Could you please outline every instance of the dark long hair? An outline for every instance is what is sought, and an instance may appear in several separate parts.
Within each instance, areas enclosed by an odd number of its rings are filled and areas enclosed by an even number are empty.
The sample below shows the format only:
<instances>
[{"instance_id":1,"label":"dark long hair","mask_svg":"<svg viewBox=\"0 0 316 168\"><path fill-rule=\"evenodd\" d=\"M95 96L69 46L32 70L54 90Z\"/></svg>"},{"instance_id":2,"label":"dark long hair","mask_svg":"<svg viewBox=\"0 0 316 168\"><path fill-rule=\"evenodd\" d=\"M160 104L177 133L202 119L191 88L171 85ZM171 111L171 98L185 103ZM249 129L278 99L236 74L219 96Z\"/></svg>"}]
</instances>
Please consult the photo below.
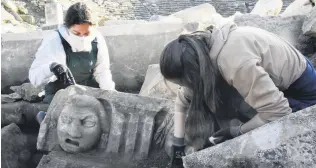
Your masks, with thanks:
<instances>
[{"instance_id":1,"label":"dark long hair","mask_svg":"<svg viewBox=\"0 0 316 168\"><path fill-rule=\"evenodd\" d=\"M186 135L196 148L201 149L206 143L208 138L212 135L214 127L215 117L213 113L215 113L219 103L219 95L217 87L218 75L218 71L212 63L209 54L211 47L207 41L211 36L211 31L206 31L204 32L198 32L188 35L182 35L177 39L168 44L163 51L160 60L160 70L165 79L178 79L187 87L193 91L193 96L191 100L186 121Z\"/></svg>"}]
</instances>

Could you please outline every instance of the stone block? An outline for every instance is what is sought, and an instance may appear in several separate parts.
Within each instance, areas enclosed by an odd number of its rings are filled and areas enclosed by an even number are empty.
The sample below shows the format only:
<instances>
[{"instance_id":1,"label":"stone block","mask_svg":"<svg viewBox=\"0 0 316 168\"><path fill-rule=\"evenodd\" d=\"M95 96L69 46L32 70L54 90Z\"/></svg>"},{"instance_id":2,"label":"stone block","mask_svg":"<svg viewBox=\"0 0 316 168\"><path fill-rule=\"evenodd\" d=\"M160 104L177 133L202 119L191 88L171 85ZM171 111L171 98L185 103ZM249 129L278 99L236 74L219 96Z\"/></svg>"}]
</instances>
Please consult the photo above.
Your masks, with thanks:
<instances>
[{"instance_id":1,"label":"stone block","mask_svg":"<svg viewBox=\"0 0 316 168\"><path fill-rule=\"evenodd\" d=\"M58 27L62 26L57 24L55 25L42 25L42 30L54 30L58 29Z\"/></svg>"},{"instance_id":2,"label":"stone block","mask_svg":"<svg viewBox=\"0 0 316 168\"><path fill-rule=\"evenodd\" d=\"M296 0L288 6L280 16L285 17L287 17L299 15L306 15L311 11L313 7L312 6L312 2L311 4L310 0Z\"/></svg>"},{"instance_id":3,"label":"stone block","mask_svg":"<svg viewBox=\"0 0 316 168\"><path fill-rule=\"evenodd\" d=\"M121 91L132 92L139 91L144 80L148 65L160 62L159 61L160 55L165 45L179 36L183 29L182 23L172 23L150 22L150 23L123 25L116 25L100 27L99 29L106 39L109 50L113 79L116 84L117 89Z\"/></svg>"},{"instance_id":4,"label":"stone block","mask_svg":"<svg viewBox=\"0 0 316 168\"><path fill-rule=\"evenodd\" d=\"M100 31L105 38L108 46L111 64L111 68L113 79L116 84L118 90L129 92L138 92L140 89L145 77L145 75L148 65L158 63L160 55L165 45L180 35L183 30L183 25L179 23L169 23L151 22L149 23L115 25L99 27ZM2 94L9 93L11 92L7 89L13 85L19 85L28 80L28 71L35 57L36 52L44 35L53 31L39 31L37 32L33 32L18 34L3 34L1 39L2 45L1 56L1 86Z\"/></svg>"},{"instance_id":5,"label":"stone block","mask_svg":"<svg viewBox=\"0 0 316 168\"><path fill-rule=\"evenodd\" d=\"M276 34L290 42L293 45L303 54L306 56L308 56L316 52L316 49L314 45L316 39L305 35L303 35L302 29L303 23L306 17L307 16L293 16L289 17L271 16L263 17L256 15L249 14L245 14L243 15L237 15L234 20L237 25L240 26L251 26L263 29Z\"/></svg>"},{"instance_id":6,"label":"stone block","mask_svg":"<svg viewBox=\"0 0 316 168\"><path fill-rule=\"evenodd\" d=\"M280 119L267 124L234 139L222 143L187 156L183 158L184 163L184 167L189 168L197 167L201 168L206 167L236 168L243 167L271 168L284 167L292 168L303 167L314 167L316 164L316 140L316 106L311 107L303 110L286 116Z\"/></svg>"},{"instance_id":7,"label":"stone block","mask_svg":"<svg viewBox=\"0 0 316 168\"><path fill-rule=\"evenodd\" d=\"M20 86L11 86L10 89L14 91L16 93L20 95L23 99L24 100L31 102L35 101L39 101L40 99L38 95L40 95L38 94L44 90L44 88L43 86L39 87L36 87L30 83L25 83Z\"/></svg>"},{"instance_id":8,"label":"stone block","mask_svg":"<svg viewBox=\"0 0 316 168\"><path fill-rule=\"evenodd\" d=\"M160 71L159 64L152 64L154 65L149 65L148 68L145 79L144 84L143 84L140 92L139 95L144 96L159 98L171 99L175 99L179 86L170 82L165 80Z\"/></svg>"},{"instance_id":9,"label":"stone block","mask_svg":"<svg viewBox=\"0 0 316 168\"><path fill-rule=\"evenodd\" d=\"M163 153L157 154L150 159L142 160L138 160L130 159L120 155L113 154L109 155L96 154L90 155L92 154L67 154L63 152L57 151L53 151L43 157L37 167L38 168L54 168L52 167L61 168L92 168L90 167L97 168L123 168L121 167L130 168L138 168L142 167L145 168L149 167L150 168L167 167L170 159Z\"/></svg>"},{"instance_id":10,"label":"stone block","mask_svg":"<svg viewBox=\"0 0 316 168\"><path fill-rule=\"evenodd\" d=\"M1 124L3 125L7 125L13 123L20 124L36 122L35 119L36 114L40 111L47 111L48 107L48 104L38 103L31 103L24 101L20 101L12 103L1 104Z\"/></svg>"},{"instance_id":11,"label":"stone block","mask_svg":"<svg viewBox=\"0 0 316 168\"><path fill-rule=\"evenodd\" d=\"M33 16L29 15L20 15L20 16L23 20L24 21L30 24L34 25L35 23L35 18Z\"/></svg>"},{"instance_id":12,"label":"stone block","mask_svg":"<svg viewBox=\"0 0 316 168\"><path fill-rule=\"evenodd\" d=\"M207 3L203 4L182 10L171 15L169 15L178 18L179 18L184 22L182 23L197 22L202 22L206 23L210 22L214 22L213 19L212 15L215 14L217 14L216 10L211 4Z\"/></svg>"},{"instance_id":13,"label":"stone block","mask_svg":"<svg viewBox=\"0 0 316 168\"><path fill-rule=\"evenodd\" d=\"M12 103L14 102L22 99L21 95L20 95L16 93L13 93L9 94L1 95L1 103Z\"/></svg>"},{"instance_id":14,"label":"stone block","mask_svg":"<svg viewBox=\"0 0 316 168\"><path fill-rule=\"evenodd\" d=\"M105 20L103 24L98 26L104 26L119 25L134 24L138 24L147 23L147 21L143 20Z\"/></svg>"},{"instance_id":15,"label":"stone block","mask_svg":"<svg viewBox=\"0 0 316 168\"><path fill-rule=\"evenodd\" d=\"M251 14L256 14L262 16L277 16L280 12L282 8L283 4L283 1L281 0L259 0L256 4L254 8L251 12Z\"/></svg>"},{"instance_id":16,"label":"stone block","mask_svg":"<svg viewBox=\"0 0 316 168\"><path fill-rule=\"evenodd\" d=\"M148 157L151 151L152 139L154 128L163 121L154 119L158 116L164 115L172 110L173 106L173 101L169 101L164 99L157 99L130 94L103 90L99 89L86 87L71 86L66 89L58 91L49 107L48 112L40 127L37 144L37 149L43 151L64 151L74 153L79 153L84 151L89 152L96 150L102 153L97 155L119 154L125 157L129 157L143 159ZM66 121L77 121L72 111L80 114L79 105L74 102L82 102L79 104L92 104L91 108L86 105L84 114L88 114L98 118L90 122L95 123L89 132L97 132L99 123L101 124L101 131L92 137L100 137L98 141L91 140L84 132L76 132L82 136L74 141L74 134L72 130L78 127L69 126L65 126L64 119L68 116L72 116ZM68 147L71 142L79 147ZM63 136L65 131L70 137ZM87 144L83 143L88 141L92 143ZM98 110L93 110L97 106Z\"/></svg>"},{"instance_id":17,"label":"stone block","mask_svg":"<svg viewBox=\"0 0 316 168\"><path fill-rule=\"evenodd\" d=\"M60 4L56 2L47 2L49 3L45 4L45 13L46 25L55 25L62 24L63 22L63 10L61 4Z\"/></svg>"},{"instance_id":18,"label":"stone block","mask_svg":"<svg viewBox=\"0 0 316 168\"><path fill-rule=\"evenodd\" d=\"M29 13L27 9L25 8L25 4L17 6L18 10L17 8L19 14L26 15L30 14ZM24 21L23 17L22 18Z\"/></svg>"},{"instance_id":19,"label":"stone block","mask_svg":"<svg viewBox=\"0 0 316 168\"><path fill-rule=\"evenodd\" d=\"M36 52L41 43L43 34L40 32L27 32L29 33L11 34L2 34L2 40L1 38L2 45L1 56L2 54L1 61L1 93L4 94L13 92L9 88L10 86L19 85L28 81L28 71L35 57Z\"/></svg>"},{"instance_id":20,"label":"stone block","mask_svg":"<svg viewBox=\"0 0 316 168\"><path fill-rule=\"evenodd\" d=\"M303 24L303 33L306 35L310 35L316 37L316 7L314 7L312 11L308 14L306 19L305 20Z\"/></svg>"},{"instance_id":21,"label":"stone block","mask_svg":"<svg viewBox=\"0 0 316 168\"><path fill-rule=\"evenodd\" d=\"M22 133L20 129L16 124L13 123L1 129L1 167L4 168L26 168L26 162L29 160L30 156L30 152L27 147L27 140L25 136Z\"/></svg>"}]
</instances>

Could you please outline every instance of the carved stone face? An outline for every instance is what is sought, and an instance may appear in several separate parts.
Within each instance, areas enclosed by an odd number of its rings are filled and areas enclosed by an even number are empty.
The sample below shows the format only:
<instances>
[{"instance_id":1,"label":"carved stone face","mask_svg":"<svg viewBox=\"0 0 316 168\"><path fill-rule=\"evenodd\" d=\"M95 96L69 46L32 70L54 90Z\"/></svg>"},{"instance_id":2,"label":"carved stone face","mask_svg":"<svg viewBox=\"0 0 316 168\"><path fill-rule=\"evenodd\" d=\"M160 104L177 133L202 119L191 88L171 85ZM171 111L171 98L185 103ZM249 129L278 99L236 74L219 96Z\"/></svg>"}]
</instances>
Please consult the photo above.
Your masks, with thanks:
<instances>
[{"instance_id":1,"label":"carved stone face","mask_svg":"<svg viewBox=\"0 0 316 168\"><path fill-rule=\"evenodd\" d=\"M102 130L101 128L101 124L98 117L98 113L94 108L90 107L76 107L71 105L65 107L61 113L58 119L57 130L58 140L61 147L65 151L70 153L74 153L83 152L89 150L98 143L101 135Z\"/></svg>"}]
</instances>

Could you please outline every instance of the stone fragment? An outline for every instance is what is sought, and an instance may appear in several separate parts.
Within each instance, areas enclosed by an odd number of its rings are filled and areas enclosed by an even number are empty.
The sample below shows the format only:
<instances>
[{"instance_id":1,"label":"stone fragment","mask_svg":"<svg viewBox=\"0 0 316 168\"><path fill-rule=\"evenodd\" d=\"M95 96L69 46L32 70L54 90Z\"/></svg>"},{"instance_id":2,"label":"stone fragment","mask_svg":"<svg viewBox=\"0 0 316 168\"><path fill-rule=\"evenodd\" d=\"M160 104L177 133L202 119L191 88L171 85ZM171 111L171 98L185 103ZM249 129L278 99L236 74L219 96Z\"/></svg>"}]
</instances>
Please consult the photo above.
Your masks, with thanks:
<instances>
[{"instance_id":1,"label":"stone fragment","mask_svg":"<svg viewBox=\"0 0 316 168\"><path fill-rule=\"evenodd\" d=\"M18 101L18 102L2 104L1 107L1 124L3 125L7 125L12 123L21 124L28 123L32 123L36 122L35 119L36 114L40 111L47 111L48 107L48 104L38 103L31 103L24 101Z\"/></svg>"},{"instance_id":2,"label":"stone fragment","mask_svg":"<svg viewBox=\"0 0 316 168\"><path fill-rule=\"evenodd\" d=\"M184 167L189 168L198 167L202 168L211 167L232 168L241 167L251 167L264 168L269 167L273 168L282 167L314 167L316 164L316 121L316 105L295 113L286 116L280 119L267 124L236 138L187 156L183 158L184 163Z\"/></svg>"},{"instance_id":3,"label":"stone fragment","mask_svg":"<svg viewBox=\"0 0 316 168\"><path fill-rule=\"evenodd\" d=\"M44 90L43 86L41 87L36 87L30 83L25 83L20 86L12 86L9 88L15 92L15 93L20 94L24 101L25 100L31 102L35 101L39 101L40 99L38 95L40 95L38 94Z\"/></svg>"},{"instance_id":4,"label":"stone fragment","mask_svg":"<svg viewBox=\"0 0 316 168\"><path fill-rule=\"evenodd\" d=\"M16 7L19 9L17 9L19 13L20 14L24 15L28 15L28 11L25 7L25 3L24 5L20 5ZM22 18L24 21L23 17Z\"/></svg>"},{"instance_id":5,"label":"stone fragment","mask_svg":"<svg viewBox=\"0 0 316 168\"><path fill-rule=\"evenodd\" d=\"M24 21L30 24L34 25L35 23L35 18L33 16L29 15L20 15L20 16L23 20Z\"/></svg>"},{"instance_id":6,"label":"stone fragment","mask_svg":"<svg viewBox=\"0 0 316 168\"><path fill-rule=\"evenodd\" d=\"M303 33L306 35L308 35L316 37L316 7L314 7L312 11L308 14L306 19L305 20L303 24Z\"/></svg>"},{"instance_id":7,"label":"stone fragment","mask_svg":"<svg viewBox=\"0 0 316 168\"><path fill-rule=\"evenodd\" d=\"M86 109L84 115L89 111L93 111L97 106L98 120L90 119L89 122L97 124L91 127L94 131L98 130L97 126L100 121L101 125L101 132L93 136L96 137L100 136L100 139L92 150L96 149L105 155L109 153L118 154L120 153L126 157L139 158L147 158L151 151L151 143L155 125L163 122L155 119L156 115L164 115L172 109L173 105L172 101L161 99L157 99L130 94L85 87L71 86L64 90L60 90L55 96L49 107L47 114L41 125L38 137L37 146L38 150L45 151L64 151L59 148L69 151L69 143L76 145L81 148L87 147L84 143L91 140L89 137L83 137L87 134L72 131L77 128L72 125L68 127L64 127L63 118L69 118L69 121L76 121L75 115L68 115L70 109L75 108L77 113L80 113L80 109ZM91 107L85 104L84 108L71 102L70 99L75 99L82 104L88 103L94 105ZM64 138L62 131L66 131L70 137L65 137L65 143L59 140ZM81 152L81 149L74 148L70 149L75 153ZM75 141L73 137L78 134L83 135ZM71 130L65 130L66 128Z\"/></svg>"},{"instance_id":8,"label":"stone fragment","mask_svg":"<svg viewBox=\"0 0 316 168\"><path fill-rule=\"evenodd\" d=\"M148 65L158 63L160 55L165 45L180 35L183 30L183 26L182 23L171 23L149 22L151 23L130 24L112 25L99 27L101 34L105 37L109 51L111 63L111 68L113 79L116 84L116 89L121 91L138 93L144 80ZM57 33L53 31L38 31L36 32L32 32L17 34L2 34L1 43L2 41L1 60L1 86L2 94L10 93L9 87L13 85L19 85L26 82L28 79L28 71L35 57L36 52L41 43L42 38L49 33Z\"/></svg>"},{"instance_id":9,"label":"stone fragment","mask_svg":"<svg viewBox=\"0 0 316 168\"><path fill-rule=\"evenodd\" d=\"M254 8L251 12L251 14L256 14L262 16L277 16L280 12L282 8L283 4L283 1L281 0L258 0Z\"/></svg>"},{"instance_id":10,"label":"stone fragment","mask_svg":"<svg viewBox=\"0 0 316 168\"><path fill-rule=\"evenodd\" d=\"M5 8L1 6L1 17L2 23L13 22L11 21L15 20L14 16L12 15L4 9Z\"/></svg>"},{"instance_id":11,"label":"stone fragment","mask_svg":"<svg viewBox=\"0 0 316 168\"><path fill-rule=\"evenodd\" d=\"M312 2L311 4L310 0L296 0L288 6L282 14L280 14L280 16L285 17L300 15L306 15L311 11L313 7L312 6Z\"/></svg>"},{"instance_id":12,"label":"stone fragment","mask_svg":"<svg viewBox=\"0 0 316 168\"><path fill-rule=\"evenodd\" d=\"M14 102L22 99L22 96L16 93L11 93L13 94L1 95L1 103L12 103Z\"/></svg>"},{"instance_id":13,"label":"stone fragment","mask_svg":"<svg viewBox=\"0 0 316 168\"><path fill-rule=\"evenodd\" d=\"M183 22L184 23L195 22L210 23L214 23L214 20L218 19L213 17L214 14L217 14L216 10L211 4L207 3L203 4L182 10L171 15L169 16L175 16L173 17L180 18ZM221 17L218 13L219 19L217 20L220 20L224 17Z\"/></svg>"},{"instance_id":14,"label":"stone fragment","mask_svg":"<svg viewBox=\"0 0 316 168\"><path fill-rule=\"evenodd\" d=\"M179 86L170 82L165 80L160 71L159 65L157 64L152 64L154 65L149 65L148 68L145 79L144 83L139 94L139 95L144 96L159 98L171 99L175 99Z\"/></svg>"},{"instance_id":15,"label":"stone fragment","mask_svg":"<svg viewBox=\"0 0 316 168\"><path fill-rule=\"evenodd\" d=\"M14 3L15 2L13 2L10 0L2 0L1 3L1 5L3 5L9 13L10 13L14 16L16 20L21 21L23 21L21 17L20 17L18 13L18 9Z\"/></svg>"},{"instance_id":16,"label":"stone fragment","mask_svg":"<svg viewBox=\"0 0 316 168\"><path fill-rule=\"evenodd\" d=\"M306 17L307 16L300 16L282 17L278 16L274 17L273 16L267 17L261 17L257 15L247 14L243 14L245 15L237 15L234 20L237 25L240 26L251 26L263 29L276 34L280 36L288 41L297 48L300 52L306 56L310 56L312 54L316 52L316 49L314 45L315 41L315 38L312 38L303 34L302 29L303 23Z\"/></svg>"},{"instance_id":17,"label":"stone fragment","mask_svg":"<svg viewBox=\"0 0 316 168\"><path fill-rule=\"evenodd\" d=\"M26 168L26 162L29 160L30 156L30 152L27 147L27 140L25 136L22 133L20 129L16 124L13 123L1 129L1 167L4 168Z\"/></svg>"},{"instance_id":18,"label":"stone fragment","mask_svg":"<svg viewBox=\"0 0 316 168\"><path fill-rule=\"evenodd\" d=\"M50 1L49 2L45 4L45 13L46 25L58 25L63 23L63 11L62 7L58 2Z\"/></svg>"}]
</instances>

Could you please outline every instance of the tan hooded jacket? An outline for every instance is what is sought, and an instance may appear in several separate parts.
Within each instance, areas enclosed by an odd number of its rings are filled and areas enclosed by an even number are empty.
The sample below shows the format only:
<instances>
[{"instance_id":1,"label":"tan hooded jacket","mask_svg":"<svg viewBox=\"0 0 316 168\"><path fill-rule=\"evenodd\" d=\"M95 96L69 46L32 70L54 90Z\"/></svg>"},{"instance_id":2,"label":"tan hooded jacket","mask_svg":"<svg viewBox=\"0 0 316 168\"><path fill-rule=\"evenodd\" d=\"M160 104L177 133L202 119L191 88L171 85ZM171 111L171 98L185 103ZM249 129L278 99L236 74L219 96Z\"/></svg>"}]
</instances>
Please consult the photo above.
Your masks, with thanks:
<instances>
[{"instance_id":1,"label":"tan hooded jacket","mask_svg":"<svg viewBox=\"0 0 316 168\"><path fill-rule=\"evenodd\" d=\"M275 120L292 112L287 99L284 96L282 91L286 90L293 82L299 78L306 68L306 60L301 53L285 40L274 34L258 28L250 27L237 27L234 23L229 23L220 28L214 28L210 42L211 48L210 55L213 65L217 66L220 73L229 85L233 86L240 94L248 104L258 112L254 118L244 124L242 131L246 132L264 124L270 121ZM179 90L176 102L176 112L186 112L189 106L189 102L192 92L188 89L183 87Z\"/></svg>"}]
</instances>

